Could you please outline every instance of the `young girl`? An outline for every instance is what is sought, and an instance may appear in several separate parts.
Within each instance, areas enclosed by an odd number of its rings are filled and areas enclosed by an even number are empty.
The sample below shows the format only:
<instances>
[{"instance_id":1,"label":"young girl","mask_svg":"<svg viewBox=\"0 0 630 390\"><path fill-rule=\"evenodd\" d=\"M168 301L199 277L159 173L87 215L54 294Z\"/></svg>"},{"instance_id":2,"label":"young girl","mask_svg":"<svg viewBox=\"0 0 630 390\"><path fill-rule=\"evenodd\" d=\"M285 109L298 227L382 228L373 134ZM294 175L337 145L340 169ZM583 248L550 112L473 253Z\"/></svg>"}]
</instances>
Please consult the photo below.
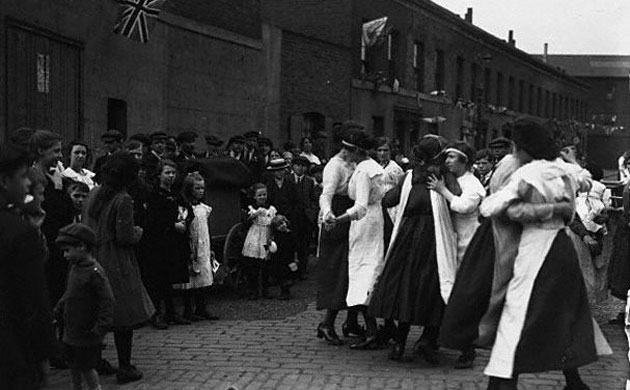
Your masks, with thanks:
<instances>
[{"instance_id":1,"label":"young girl","mask_svg":"<svg viewBox=\"0 0 630 390\"><path fill-rule=\"evenodd\" d=\"M192 206L194 216L189 229L191 256L191 262L189 266L190 279L188 283L173 285L177 289L184 290L184 318L191 321L208 320L215 320L219 318L208 313L206 305L206 288L213 284L211 241L209 218L213 208L203 203L205 192L205 181L199 173L191 173L185 177L182 186L181 195L182 203ZM194 313L193 310L193 299L194 301Z\"/></svg>"},{"instance_id":2,"label":"young girl","mask_svg":"<svg viewBox=\"0 0 630 390\"><path fill-rule=\"evenodd\" d=\"M294 260L294 255L296 247L296 241L292 232L289 228L289 220L283 215L278 215L271 220L272 231L272 235L269 246L269 250L271 253L269 265L269 272L272 279L280 288L281 293L279 297L280 300L288 300L291 298L290 289L292 283L293 275L297 272L298 267Z\"/></svg>"},{"instance_id":3,"label":"young girl","mask_svg":"<svg viewBox=\"0 0 630 390\"><path fill-rule=\"evenodd\" d=\"M276 216L277 212L275 207L267 204L267 187L261 183L257 183L252 188L254 204L248 207L248 217L253 222L248 231L243 247L242 254L245 258L246 269L248 282L248 299L257 299L258 295L257 291L259 276L265 270L264 263L268 254L268 248L271 230L270 227L272 219ZM263 275L263 296L267 295L264 290L265 284L265 275Z\"/></svg>"}]
</instances>

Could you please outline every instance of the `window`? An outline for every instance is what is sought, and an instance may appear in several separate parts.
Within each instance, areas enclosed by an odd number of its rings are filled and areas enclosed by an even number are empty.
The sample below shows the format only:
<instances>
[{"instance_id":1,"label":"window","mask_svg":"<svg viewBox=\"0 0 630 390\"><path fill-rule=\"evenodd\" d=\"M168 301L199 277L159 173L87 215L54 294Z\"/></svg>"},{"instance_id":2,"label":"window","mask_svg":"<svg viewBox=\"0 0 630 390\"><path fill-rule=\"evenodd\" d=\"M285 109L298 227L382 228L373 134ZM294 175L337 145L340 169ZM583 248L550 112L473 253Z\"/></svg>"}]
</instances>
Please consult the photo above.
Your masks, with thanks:
<instances>
[{"instance_id":1,"label":"window","mask_svg":"<svg viewBox=\"0 0 630 390\"><path fill-rule=\"evenodd\" d=\"M496 105L500 107L503 103L503 93L502 95L503 89L503 74L500 72L498 72L497 75L496 96Z\"/></svg>"},{"instance_id":2,"label":"window","mask_svg":"<svg viewBox=\"0 0 630 390\"><path fill-rule=\"evenodd\" d=\"M464 72L464 59L458 56L456 59L456 80L455 97L458 99L463 99L463 94Z\"/></svg>"},{"instance_id":3,"label":"window","mask_svg":"<svg viewBox=\"0 0 630 390\"><path fill-rule=\"evenodd\" d=\"M415 42L414 45L413 57L413 61L415 84L415 89L418 91L424 91L424 46L422 42Z\"/></svg>"},{"instance_id":4,"label":"window","mask_svg":"<svg viewBox=\"0 0 630 390\"><path fill-rule=\"evenodd\" d=\"M491 99L491 71L490 67L485 69L484 82L484 97L485 103L489 104Z\"/></svg>"},{"instance_id":5,"label":"window","mask_svg":"<svg viewBox=\"0 0 630 390\"><path fill-rule=\"evenodd\" d=\"M380 137L384 135L384 117L382 116L372 116L372 123L373 135L376 137Z\"/></svg>"},{"instance_id":6,"label":"window","mask_svg":"<svg viewBox=\"0 0 630 390\"><path fill-rule=\"evenodd\" d=\"M125 139L127 135L127 103L122 100L112 98L108 98L107 113L107 129L113 129L118 130L123 136Z\"/></svg>"},{"instance_id":7,"label":"window","mask_svg":"<svg viewBox=\"0 0 630 390\"><path fill-rule=\"evenodd\" d=\"M515 109L514 95L515 97L515 89L514 91L515 85L514 78L510 76L508 79L508 83L507 102L507 107L511 109Z\"/></svg>"},{"instance_id":8,"label":"window","mask_svg":"<svg viewBox=\"0 0 630 390\"><path fill-rule=\"evenodd\" d=\"M519 83L518 95L518 99L517 108L519 112L523 112L524 108L524 100L525 88L525 84L523 80L520 80Z\"/></svg>"},{"instance_id":9,"label":"window","mask_svg":"<svg viewBox=\"0 0 630 390\"><path fill-rule=\"evenodd\" d=\"M399 58L400 40L400 36L397 31L393 31L387 35L387 50L388 72L388 78L392 83L394 79L398 79L399 77L396 60Z\"/></svg>"},{"instance_id":10,"label":"window","mask_svg":"<svg viewBox=\"0 0 630 390\"><path fill-rule=\"evenodd\" d=\"M558 110L557 97L556 93L552 93L551 98L551 117L553 118L557 118L558 116Z\"/></svg>"},{"instance_id":11,"label":"window","mask_svg":"<svg viewBox=\"0 0 630 390\"><path fill-rule=\"evenodd\" d=\"M472 63L471 66L471 82L470 95L471 101L476 102L477 98L478 98L477 89L478 67L476 63Z\"/></svg>"},{"instance_id":12,"label":"window","mask_svg":"<svg viewBox=\"0 0 630 390\"><path fill-rule=\"evenodd\" d=\"M444 68L445 64L444 59L444 51L439 49L436 50L435 74L435 88L438 92L444 90Z\"/></svg>"},{"instance_id":13,"label":"window","mask_svg":"<svg viewBox=\"0 0 630 390\"><path fill-rule=\"evenodd\" d=\"M547 119L550 116L551 112L551 103L550 96L551 98L550 91L546 90L545 93L544 115Z\"/></svg>"},{"instance_id":14,"label":"window","mask_svg":"<svg viewBox=\"0 0 630 390\"><path fill-rule=\"evenodd\" d=\"M528 101L528 113L533 115L534 113L534 108L533 103L534 105L534 88L533 84L530 84L529 86Z\"/></svg>"},{"instance_id":15,"label":"window","mask_svg":"<svg viewBox=\"0 0 630 390\"><path fill-rule=\"evenodd\" d=\"M539 88L537 88L537 96L536 111L536 115L538 116L542 116L543 112L543 97L542 90L539 86Z\"/></svg>"}]
</instances>

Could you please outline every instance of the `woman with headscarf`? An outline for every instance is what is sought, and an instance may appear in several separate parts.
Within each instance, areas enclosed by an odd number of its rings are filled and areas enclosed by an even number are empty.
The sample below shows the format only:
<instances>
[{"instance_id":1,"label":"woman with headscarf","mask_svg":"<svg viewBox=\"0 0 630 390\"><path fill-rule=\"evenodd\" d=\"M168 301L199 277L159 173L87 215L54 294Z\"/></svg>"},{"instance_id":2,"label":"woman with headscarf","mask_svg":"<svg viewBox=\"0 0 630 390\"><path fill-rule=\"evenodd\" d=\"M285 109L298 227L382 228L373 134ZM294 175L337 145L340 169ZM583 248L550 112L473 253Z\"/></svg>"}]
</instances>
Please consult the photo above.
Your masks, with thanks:
<instances>
[{"instance_id":1,"label":"woman with headscarf","mask_svg":"<svg viewBox=\"0 0 630 390\"><path fill-rule=\"evenodd\" d=\"M349 283L346 301L347 306L363 313L366 325L366 340L350 345L354 349L371 349L378 345L376 319L367 314L367 306L370 300L374 285L383 268L384 263L383 216L381 205L381 200L383 196L383 169L376 161L369 157L368 151L374 148L375 144L374 140L362 130L357 130L344 133L342 144L351 152L351 158L357 165L349 183L348 190L349 197L354 200L353 206L340 216L335 218L334 223L343 223L350 220L348 266Z\"/></svg>"},{"instance_id":2,"label":"woman with headscarf","mask_svg":"<svg viewBox=\"0 0 630 390\"><path fill-rule=\"evenodd\" d=\"M456 268L456 241L447 205L443 197L428 188L427 181L432 174L439 174L440 170L437 159L443 147L439 138L432 136L423 138L414 149L416 164L415 168L407 174L402 183L387 193L382 204L388 207L396 206L396 218L389 247L387 251L385 267L374 290L368 313L376 317L398 321L396 343L388 357L393 360L402 360L407 338L411 325L424 326L423 334L416 346L416 351L432 364L439 364L437 352L437 338L444 307L454 281Z\"/></svg>"},{"instance_id":3,"label":"woman with headscarf","mask_svg":"<svg viewBox=\"0 0 630 390\"><path fill-rule=\"evenodd\" d=\"M588 389L579 376L577 367L597 360L593 324L583 279L573 244L564 231L573 214L572 207L562 216L554 212L554 202L574 202L576 190L586 184L578 182L573 168L557 159L558 153L550 130L531 119L524 124L514 128L515 157L525 165L513 173L508 184L485 200L479 209L486 218L504 216L520 223L523 227L516 257L505 273L511 271L492 352L485 374L490 377L488 389L516 389L519 374L563 369L567 383L566 389ZM539 208L534 212L526 206L548 204L548 208Z\"/></svg>"}]
</instances>

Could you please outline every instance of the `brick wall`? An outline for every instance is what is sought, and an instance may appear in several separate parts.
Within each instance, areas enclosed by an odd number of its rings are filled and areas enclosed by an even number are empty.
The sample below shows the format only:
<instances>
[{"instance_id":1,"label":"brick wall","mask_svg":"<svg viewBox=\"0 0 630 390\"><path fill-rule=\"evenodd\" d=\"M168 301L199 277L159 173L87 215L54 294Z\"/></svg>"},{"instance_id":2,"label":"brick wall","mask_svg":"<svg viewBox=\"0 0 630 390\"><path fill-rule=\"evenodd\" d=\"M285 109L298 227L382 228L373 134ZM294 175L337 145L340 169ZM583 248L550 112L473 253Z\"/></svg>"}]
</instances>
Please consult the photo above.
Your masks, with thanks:
<instances>
[{"instance_id":1,"label":"brick wall","mask_svg":"<svg viewBox=\"0 0 630 390\"><path fill-rule=\"evenodd\" d=\"M170 0L166 2L164 9L174 14L205 24L211 25L252 38L261 38L261 16L260 11L261 7L260 0Z\"/></svg>"}]
</instances>

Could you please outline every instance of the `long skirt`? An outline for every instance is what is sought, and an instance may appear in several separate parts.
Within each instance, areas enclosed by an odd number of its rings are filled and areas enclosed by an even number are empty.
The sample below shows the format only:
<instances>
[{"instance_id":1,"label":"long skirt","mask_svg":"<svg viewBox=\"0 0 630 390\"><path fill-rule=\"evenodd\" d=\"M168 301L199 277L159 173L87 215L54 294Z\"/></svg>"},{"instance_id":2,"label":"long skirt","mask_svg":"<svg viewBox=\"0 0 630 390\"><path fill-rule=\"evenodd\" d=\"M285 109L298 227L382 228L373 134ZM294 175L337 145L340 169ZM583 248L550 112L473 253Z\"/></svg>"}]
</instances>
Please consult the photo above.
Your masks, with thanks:
<instances>
[{"instance_id":1,"label":"long skirt","mask_svg":"<svg viewBox=\"0 0 630 390\"><path fill-rule=\"evenodd\" d=\"M526 227L523 231L517 257L514 264L514 273L509 283L506 298L498 328L497 336L488 365L485 371L486 375L504 378L512 378L516 374L575 368L592 362L597 359L594 339L593 324L584 282L574 247L564 230L555 231Z\"/></svg>"},{"instance_id":2,"label":"long skirt","mask_svg":"<svg viewBox=\"0 0 630 390\"><path fill-rule=\"evenodd\" d=\"M434 224L432 215L404 216L382 273L376 284L369 307L368 313L379 318L391 319L415 325L434 326L439 326L443 315L444 304L441 296L437 260Z\"/></svg>"},{"instance_id":3,"label":"long skirt","mask_svg":"<svg viewBox=\"0 0 630 390\"><path fill-rule=\"evenodd\" d=\"M446 307L442 324L440 331L439 344L445 347L462 350L473 345L479 336L479 325L482 318L488 309L492 288L495 252L493 232L491 220L487 218L479 227L469 244L457 273L453 289Z\"/></svg>"},{"instance_id":4,"label":"long skirt","mask_svg":"<svg viewBox=\"0 0 630 390\"><path fill-rule=\"evenodd\" d=\"M618 299L627 300L627 293L630 288L630 227L628 227L623 216L619 216L617 226L615 230L613 241L613 246L608 266L608 283L611 294Z\"/></svg>"},{"instance_id":5,"label":"long skirt","mask_svg":"<svg viewBox=\"0 0 630 390\"><path fill-rule=\"evenodd\" d=\"M317 267L317 277L318 289L316 306L318 310L328 309L331 310L342 310L347 308L346 301L346 297L348 289L348 268L349 234L350 222L337 224L329 231L322 227L321 231L319 247L319 259ZM341 215L355 203L347 196L334 195L332 202L332 213L337 216Z\"/></svg>"}]
</instances>

